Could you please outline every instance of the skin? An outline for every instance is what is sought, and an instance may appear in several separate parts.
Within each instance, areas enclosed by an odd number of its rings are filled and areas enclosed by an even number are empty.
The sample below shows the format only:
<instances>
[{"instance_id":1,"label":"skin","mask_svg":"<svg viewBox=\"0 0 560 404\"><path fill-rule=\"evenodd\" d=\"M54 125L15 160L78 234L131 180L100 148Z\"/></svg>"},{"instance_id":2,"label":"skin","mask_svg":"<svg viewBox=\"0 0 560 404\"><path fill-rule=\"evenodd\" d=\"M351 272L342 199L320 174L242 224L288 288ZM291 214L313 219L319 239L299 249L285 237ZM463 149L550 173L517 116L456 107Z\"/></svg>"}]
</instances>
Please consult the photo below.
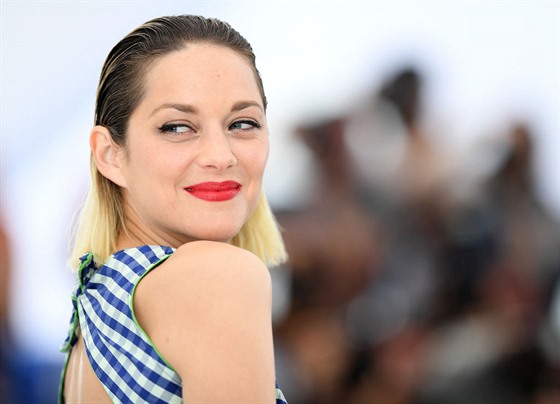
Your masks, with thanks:
<instances>
[{"instance_id":1,"label":"skin","mask_svg":"<svg viewBox=\"0 0 560 404\"><path fill-rule=\"evenodd\" d=\"M263 174L269 147L265 112L254 74L248 61L230 49L208 44L196 44L160 58L146 75L146 95L130 118L126 149L113 144L105 127L94 127L89 141L99 171L124 189L126 223L130 233L119 238L118 249L147 244L169 245L178 249L173 255L144 278L137 288L133 304L138 321L163 356L178 373L183 381L184 403L275 402L274 367L271 321L271 293L270 276L264 264L253 254L225 243L237 234L254 209L261 192ZM81 338L71 354L65 385L66 402L110 402L85 356ZM235 180L242 185L241 192L232 200L217 202L199 200L183 189L201 182Z\"/></svg>"}]
</instances>

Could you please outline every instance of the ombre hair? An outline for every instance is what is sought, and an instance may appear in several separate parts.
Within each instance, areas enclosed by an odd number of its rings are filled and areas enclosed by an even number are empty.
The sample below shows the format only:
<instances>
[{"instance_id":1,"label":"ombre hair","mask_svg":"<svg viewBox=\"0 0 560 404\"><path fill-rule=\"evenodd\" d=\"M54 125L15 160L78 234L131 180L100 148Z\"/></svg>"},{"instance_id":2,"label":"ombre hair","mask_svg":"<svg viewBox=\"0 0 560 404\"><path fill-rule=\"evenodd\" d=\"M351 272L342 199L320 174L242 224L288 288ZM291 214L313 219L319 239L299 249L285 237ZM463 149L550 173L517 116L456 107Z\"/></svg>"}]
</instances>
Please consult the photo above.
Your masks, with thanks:
<instances>
[{"instance_id":1,"label":"ombre hair","mask_svg":"<svg viewBox=\"0 0 560 404\"><path fill-rule=\"evenodd\" d=\"M195 43L206 43L226 47L238 53L251 64L266 111L267 102L261 78L255 63L255 56L249 42L227 23L220 20L198 16L182 15L157 18L145 23L123 38L110 52L103 66L97 91L95 114L95 125L101 125L109 131L115 144L126 147L129 118L144 97L144 79L151 65L161 57ZM71 256L71 266L77 269L81 255L92 251L97 263L103 263L116 249L117 240L121 234L126 233L125 218L122 189L99 172L91 154L90 158L91 186L78 220ZM256 208L240 231L229 243L253 252L269 266L280 264L286 260L287 256L279 228L265 196L262 192Z\"/></svg>"}]
</instances>

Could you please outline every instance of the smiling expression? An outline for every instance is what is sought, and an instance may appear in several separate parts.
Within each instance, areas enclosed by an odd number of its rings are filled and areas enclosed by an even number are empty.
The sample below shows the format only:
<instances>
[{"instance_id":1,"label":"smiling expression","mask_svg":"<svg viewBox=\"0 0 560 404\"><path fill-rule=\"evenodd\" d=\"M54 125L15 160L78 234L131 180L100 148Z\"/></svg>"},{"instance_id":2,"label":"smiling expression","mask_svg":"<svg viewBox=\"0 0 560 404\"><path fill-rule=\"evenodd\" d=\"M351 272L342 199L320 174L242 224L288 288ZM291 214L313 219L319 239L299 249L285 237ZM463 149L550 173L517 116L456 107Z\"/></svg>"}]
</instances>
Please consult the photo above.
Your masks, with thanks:
<instances>
[{"instance_id":1,"label":"smiling expression","mask_svg":"<svg viewBox=\"0 0 560 404\"><path fill-rule=\"evenodd\" d=\"M263 173L268 156L269 144L265 110L253 69L245 58L229 48L208 44L191 44L184 48L158 59L146 73L144 97L132 114L128 125L126 148L122 154L121 174L123 179L126 225L142 243L155 243L177 247L189 241L200 239L226 241L236 235L252 213L261 193Z\"/></svg>"}]
</instances>

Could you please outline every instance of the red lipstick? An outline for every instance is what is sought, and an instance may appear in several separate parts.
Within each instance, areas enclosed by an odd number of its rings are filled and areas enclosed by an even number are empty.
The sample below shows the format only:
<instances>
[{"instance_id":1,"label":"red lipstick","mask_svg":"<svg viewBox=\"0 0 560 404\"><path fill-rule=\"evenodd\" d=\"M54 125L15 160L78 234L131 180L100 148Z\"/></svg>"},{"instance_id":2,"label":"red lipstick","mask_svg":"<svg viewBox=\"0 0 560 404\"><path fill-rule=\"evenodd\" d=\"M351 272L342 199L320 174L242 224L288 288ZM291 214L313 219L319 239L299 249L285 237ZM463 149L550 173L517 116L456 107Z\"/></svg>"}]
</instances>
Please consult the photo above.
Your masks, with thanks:
<instances>
[{"instance_id":1,"label":"red lipstick","mask_svg":"<svg viewBox=\"0 0 560 404\"><path fill-rule=\"evenodd\" d=\"M188 186L184 188L185 191L197 198L208 201L226 201L234 198L240 191L242 186L238 183L234 181L224 181L222 182L206 182Z\"/></svg>"}]
</instances>

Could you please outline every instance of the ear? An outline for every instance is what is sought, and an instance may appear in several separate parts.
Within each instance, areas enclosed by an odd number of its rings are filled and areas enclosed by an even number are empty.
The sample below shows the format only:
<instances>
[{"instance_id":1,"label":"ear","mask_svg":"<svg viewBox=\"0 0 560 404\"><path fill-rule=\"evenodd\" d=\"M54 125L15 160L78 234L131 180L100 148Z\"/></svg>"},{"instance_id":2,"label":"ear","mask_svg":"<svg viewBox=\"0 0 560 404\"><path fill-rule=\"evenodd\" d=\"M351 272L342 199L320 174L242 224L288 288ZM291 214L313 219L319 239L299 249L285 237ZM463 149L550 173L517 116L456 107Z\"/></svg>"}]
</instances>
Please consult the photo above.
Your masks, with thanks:
<instances>
[{"instance_id":1,"label":"ear","mask_svg":"<svg viewBox=\"0 0 560 404\"><path fill-rule=\"evenodd\" d=\"M126 182L123 170L125 155L125 151L122 146L115 144L108 129L102 126L97 125L92 130L90 134L90 145L94 161L98 170L103 176L120 186L126 188Z\"/></svg>"}]
</instances>

